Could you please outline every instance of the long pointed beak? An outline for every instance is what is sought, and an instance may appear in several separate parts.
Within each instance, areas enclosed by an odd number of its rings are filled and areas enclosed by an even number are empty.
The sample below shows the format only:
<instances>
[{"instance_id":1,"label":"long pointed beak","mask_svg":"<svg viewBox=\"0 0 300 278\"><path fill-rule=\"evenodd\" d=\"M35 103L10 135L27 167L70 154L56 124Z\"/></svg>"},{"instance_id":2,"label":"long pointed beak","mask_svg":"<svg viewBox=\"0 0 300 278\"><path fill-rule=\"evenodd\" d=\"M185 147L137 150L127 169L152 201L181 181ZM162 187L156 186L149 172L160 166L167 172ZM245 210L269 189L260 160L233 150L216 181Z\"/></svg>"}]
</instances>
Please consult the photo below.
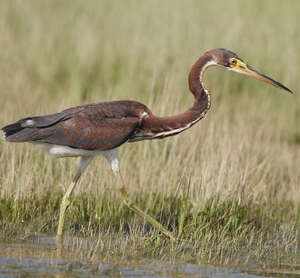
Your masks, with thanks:
<instances>
[{"instance_id":1,"label":"long pointed beak","mask_svg":"<svg viewBox=\"0 0 300 278\"><path fill-rule=\"evenodd\" d=\"M263 74L259 72L250 66L248 65L246 65L245 69L241 69L240 72L249 76L255 78L264 82L270 84L274 86L282 89L289 92L289 93L293 93L291 90L282 84Z\"/></svg>"},{"instance_id":2,"label":"long pointed beak","mask_svg":"<svg viewBox=\"0 0 300 278\"><path fill-rule=\"evenodd\" d=\"M289 93L293 93L290 89L280 83L265 75L259 72L250 66L246 64L240 60L238 60L237 64L231 69L242 74L244 74L262 81L266 83L270 84L274 86L282 89L289 92Z\"/></svg>"}]
</instances>

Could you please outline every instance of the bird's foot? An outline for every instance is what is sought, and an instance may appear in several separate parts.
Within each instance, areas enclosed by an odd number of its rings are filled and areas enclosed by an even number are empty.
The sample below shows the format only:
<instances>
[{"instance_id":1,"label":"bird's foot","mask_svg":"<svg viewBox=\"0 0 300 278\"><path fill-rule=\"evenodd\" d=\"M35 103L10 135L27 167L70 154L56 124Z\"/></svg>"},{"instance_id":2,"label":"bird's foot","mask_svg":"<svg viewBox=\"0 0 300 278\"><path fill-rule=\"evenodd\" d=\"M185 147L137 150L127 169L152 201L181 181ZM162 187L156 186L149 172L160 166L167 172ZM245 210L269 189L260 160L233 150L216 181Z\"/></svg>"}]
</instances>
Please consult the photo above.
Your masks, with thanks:
<instances>
[{"instance_id":1,"label":"bird's foot","mask_svg":"<svg viewBox=\"0 0 300 278\"><path fill-rule=\"evenodd\" d=\"M58 228L57 233L57 241L62 240L63 230L64 223L65 213L70 204L70 200L69 196L65 195L62 200L61 206L60 208L60 212Z\"/></svg>"},{"instance_id":2,"label":"bird's foot","mask_svg":"<svg viewBox=\"0 0 300 278\"><path fill-rule=\"evenodd\" d=\"M153 226L157 229L164 235L169 238L173 241L176 241L176 239L172 234L171 232L166 229L163 225L154 219L154 218L147 214L138 207L136 206L132 200L130 200L127 194L125 187L123 187L120 189L124 204L130 209L143 218Z\"/></svg>"}]
</instances>

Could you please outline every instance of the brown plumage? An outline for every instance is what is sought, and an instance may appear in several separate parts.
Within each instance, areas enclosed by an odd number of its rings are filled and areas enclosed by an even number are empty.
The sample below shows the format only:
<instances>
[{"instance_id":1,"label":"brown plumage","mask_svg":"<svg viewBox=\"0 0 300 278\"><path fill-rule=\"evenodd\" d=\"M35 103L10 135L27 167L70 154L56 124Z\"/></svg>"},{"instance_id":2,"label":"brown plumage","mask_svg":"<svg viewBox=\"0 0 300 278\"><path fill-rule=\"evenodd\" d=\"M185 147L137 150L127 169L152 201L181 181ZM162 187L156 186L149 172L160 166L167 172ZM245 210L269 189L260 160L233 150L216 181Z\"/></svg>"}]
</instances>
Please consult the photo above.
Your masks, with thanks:
<instances>
[{"instance_id":1,"label":"brown plumage","mask_svg":"<svg viewBox=\"0 0 300 278\"><path fill-rule=\"evenodd\" d=\"M81 156L81 161L76 175L64 198L62 206L59 224L58 235L62 235L62 230L64 215L67 205L67 200L72 192L81 174L95 155L102 154L108 159L114 172L119 174L117 153L115 149L126 142L132 142L150 139L155 139L175 135L189 128L202 119L210 107L210 93L203 85L202 78L204 71L210 66L219 66L254 77L290 92L288 88L255 70L248 65L233 52L223 49L216 49L207 52L198 59L191 69L189 76L189 88L194 97L194 105L185 112L174 116L164 117L155 116L145 105L135 101L118 101L84 105L68 109L56 114L25 118L2 128L5 140L11 142L30 142L41 146L51 154L57 157L72 156ZM130 207L160 229L164 230L156 221L151 219L139 210ZM123 183L122 188L123 197L126 202L125 188ZM162 231L171 237L166 230Z\"/></svg>"},{"instance_id":2,"label":"brown plumage","mask_svg":"<svg viewBox=\"0 0 300 278\"><path fill-rule=\"evenodd\" d=\"M189 75L189 87L195 98L194 104L190 109L183 113L175 116L165 117L157 117L144 105L135 101L118 101L84 105L68 109L56 114L22 119L11 125L6 126L2 129L5 135L5 139L10 142L27 142L44 143L68 146L74 148L89 150L107 150L115 148L128 141L131 142L149 139L162 138L180 133L190 127L202 118L208 110L210 106L210 92L204 88L201 78L204 70L211 65L219 65L230 68L230 59L235 58L239 59L237 55L230 51L222 49L218 49L209 51L199 58L192 68ZM285 90L287 88L280 84Z\"/></svg>"}]
</instances>

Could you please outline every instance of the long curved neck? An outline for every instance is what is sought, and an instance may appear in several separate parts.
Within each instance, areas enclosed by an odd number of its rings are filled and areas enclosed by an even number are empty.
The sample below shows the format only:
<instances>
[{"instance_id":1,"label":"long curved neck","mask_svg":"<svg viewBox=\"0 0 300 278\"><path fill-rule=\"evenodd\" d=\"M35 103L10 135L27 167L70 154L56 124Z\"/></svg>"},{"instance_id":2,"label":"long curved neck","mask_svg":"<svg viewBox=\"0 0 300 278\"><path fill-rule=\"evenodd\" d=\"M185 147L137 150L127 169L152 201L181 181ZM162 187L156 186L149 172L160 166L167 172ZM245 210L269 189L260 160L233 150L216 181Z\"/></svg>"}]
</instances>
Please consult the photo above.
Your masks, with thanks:
<instances>
[{"instance_id":1,"label":"long curved neck","mask_svg":"<svg viewBox=\"0 0 300 278\"><path fill-rule=\"evenodd\" d=\"M210 92L204 87L203 82L202 80L204 71L210 66L216 65L216 64L212 58L211 55L207 55L205 54L199 58L192 67L190 72L189 75L189 88L192 93L193 94L195 99L194 104L190 109L197 110L201 114L204 110L208 110L210 107Z\"/></svg>"},{"instance_id":2,"label":"long curved neck","mask_svg":"<svg viewBox=\"0 0 300 278\"><path fill-rule=\"evenodd\" d=\"M193 106L183 113L177 115L166 117L158 117L153 115L149 115L148 117L144 118L141 126L139 132L135 134L134 138L131 141L145 140L146 139L163 138L169 136L175 135L189 128L205 116L210 107L210 93L204 86L202 81L203 73L208 67L216 64L212 58L212 56L207 53L198 59L194 65L193 65L189 75L189 86L190 90L194 96L194 102Z\"/></svg>"}]
</instances>

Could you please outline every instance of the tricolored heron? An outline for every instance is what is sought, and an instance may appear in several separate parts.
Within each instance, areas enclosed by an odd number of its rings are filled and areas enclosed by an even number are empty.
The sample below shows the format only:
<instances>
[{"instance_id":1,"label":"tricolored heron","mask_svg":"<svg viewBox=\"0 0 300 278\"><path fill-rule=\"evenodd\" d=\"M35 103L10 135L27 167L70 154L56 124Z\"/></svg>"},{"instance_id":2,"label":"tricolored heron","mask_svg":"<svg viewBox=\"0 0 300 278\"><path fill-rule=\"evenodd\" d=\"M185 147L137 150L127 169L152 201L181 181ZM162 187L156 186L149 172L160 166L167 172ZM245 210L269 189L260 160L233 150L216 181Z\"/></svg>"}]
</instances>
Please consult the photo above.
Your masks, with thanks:
<instances>
[{"instance_id":1,"label":"tricolored heron","mask_svg":"<svg viewBox=\"0 0 300 278\"><path fill-rule=\"evenodd\" d=\"M3 138L10 142L30 142L44 150L54 157L80 157L79 167L75 176L64 196L61 204L59 222L57 234L58 238L62 238L65 212L70 203L70 197L82 173L95 156L102 155L108 160L114 173L118 177L121 184L121 194L126 205L148 221L168 237L174 239L171 233L154 219L142 211L131 202L127 195L119 167L117 148L123 143L162 138L178 134L192 126L205 116L210 107L210 92L204 87L202 79L204 71L210 66L220 66L227 69L250 76L285 90L292 93L290 89L253 69L234 53L225 49L215 49L207 52L200 57L192 67L189 76L189 87L195 99L192 107L185 112L174 116L164 117L155 116L145 105L135 101L116 101L85 105L67 109L59 113L43 116L27 117L2 128L4 133Z\"/></svg>"}]
</instances>

